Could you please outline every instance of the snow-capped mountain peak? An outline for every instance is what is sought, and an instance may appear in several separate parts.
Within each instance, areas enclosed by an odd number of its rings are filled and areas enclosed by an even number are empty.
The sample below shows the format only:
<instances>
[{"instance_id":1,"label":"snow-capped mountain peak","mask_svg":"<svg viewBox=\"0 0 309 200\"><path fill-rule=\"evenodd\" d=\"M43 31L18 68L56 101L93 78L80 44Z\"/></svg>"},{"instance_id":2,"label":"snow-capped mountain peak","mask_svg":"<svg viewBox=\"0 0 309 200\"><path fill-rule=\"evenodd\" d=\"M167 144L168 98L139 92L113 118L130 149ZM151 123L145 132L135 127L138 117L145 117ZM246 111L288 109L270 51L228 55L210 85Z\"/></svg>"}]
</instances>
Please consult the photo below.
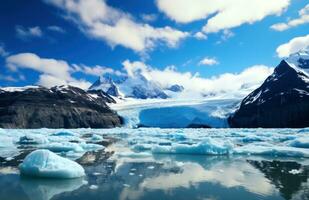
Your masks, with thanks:
<instances>
[{"instance_id":1,"label":"snow-capped mountain peak","mask_svg":"<svg viewBox=\"0 0 309 200\"><path fill-rule=\"evenodd\" d=\"M158 98L164 99L168 97L160 86L155 82L146 78L142 73L135 73L134 76L130 76L116 77L108 76L100 77L88 90L100 90L112 96L117 97L127 97L139 99ZM117 81L113 80L117 78Z\"/></svg>"},{"instance_id":2,"label":"snow-capped mountain peak","mask_svg":"<svg viewBox=\"0 0 309 200\"><path fill-rule=\"evenodd\" d=\"M290 65L291 66L295 68L295 67L300 69L304 71L305 73L309 74L309 46L303 49L298 52L292 54L287 58L285 59Z\"/></svg>"},{"instance_id":3,"label":"snow-capped mountain peak","mask_svg":"<svg viewBox=\"0 0 309 200\"><path fill-rule=\"evenodd\" d=\"M116 97L120 96L119 90L117 86L114 82L111 76L106 76L104 77L100 76L98 80L88 89L91 90L100 90L112 96Z\"/></svg>"}]
</instances>

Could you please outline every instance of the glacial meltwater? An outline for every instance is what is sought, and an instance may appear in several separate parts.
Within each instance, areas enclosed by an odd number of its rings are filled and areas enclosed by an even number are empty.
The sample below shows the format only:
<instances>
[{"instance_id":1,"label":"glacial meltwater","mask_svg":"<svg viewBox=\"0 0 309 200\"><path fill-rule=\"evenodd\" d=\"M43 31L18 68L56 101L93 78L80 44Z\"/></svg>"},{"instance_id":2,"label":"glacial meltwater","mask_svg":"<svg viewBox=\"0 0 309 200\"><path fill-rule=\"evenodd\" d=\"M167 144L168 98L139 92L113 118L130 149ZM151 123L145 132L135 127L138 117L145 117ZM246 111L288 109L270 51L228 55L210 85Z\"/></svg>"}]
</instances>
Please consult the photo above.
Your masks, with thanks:
<instances>
[{"instance_id":1,"label":"glacial meltwater","mask_svg":"<svg viewBox=\"0 0 309 200\"><path fill-rule=\"evenodd\" d=\"M140 199L155 200L171 199L176 200L197 200L246 199L250 200L259 199L293 199L304 200L309 199L309 129L174 129L142 128L136 129L117 128L113 129L74 129L70 130L62 129L38 129L32 130L0 129L0 200L104 200L136 200ZM54 178L38 178L21 175L18 167L29 153L37 149L46 149L63 157L74 161L83 167L86 175L80 178L64 179L57 173ZM74 173L74 169L68 165L68 170ZM48 170L43 173L48 174Z\"/></svg>"}]
</instances>

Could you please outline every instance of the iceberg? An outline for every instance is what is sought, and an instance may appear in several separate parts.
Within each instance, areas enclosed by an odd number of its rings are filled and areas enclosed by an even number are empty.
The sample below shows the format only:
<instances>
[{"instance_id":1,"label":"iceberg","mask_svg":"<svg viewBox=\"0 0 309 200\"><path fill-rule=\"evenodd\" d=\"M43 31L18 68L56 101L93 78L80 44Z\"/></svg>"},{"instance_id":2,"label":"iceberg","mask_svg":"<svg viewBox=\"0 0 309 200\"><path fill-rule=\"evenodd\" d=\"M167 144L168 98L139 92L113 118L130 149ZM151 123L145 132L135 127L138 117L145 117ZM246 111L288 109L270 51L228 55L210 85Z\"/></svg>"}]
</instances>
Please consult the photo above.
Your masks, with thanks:
<instances>
[{"instance_id":1,"label":"iceberg","mask_svg":"<svg viewBox=\"0 0 309 200\"><path fill-rule=\"evenodd\" d=\"M75 162L68 159L62 157L48 150L36 150L31 153L24 159L23 163L19 166L21 174L28 176L44 178L59 178L64 179L81 177L85 175L85 172L82 166Z\"/></svg>"}]
</instances>

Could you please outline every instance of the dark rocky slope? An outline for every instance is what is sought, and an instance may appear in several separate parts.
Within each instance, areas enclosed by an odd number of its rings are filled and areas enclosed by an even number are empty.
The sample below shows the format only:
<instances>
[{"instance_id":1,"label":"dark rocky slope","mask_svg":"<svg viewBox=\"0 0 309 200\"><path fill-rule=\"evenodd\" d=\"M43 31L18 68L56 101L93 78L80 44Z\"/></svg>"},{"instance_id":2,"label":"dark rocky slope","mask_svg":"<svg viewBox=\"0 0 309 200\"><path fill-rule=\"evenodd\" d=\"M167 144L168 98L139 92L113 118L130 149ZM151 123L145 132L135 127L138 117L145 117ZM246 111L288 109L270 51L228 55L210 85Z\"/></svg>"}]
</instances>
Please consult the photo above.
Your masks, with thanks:
<instances>
[{"instance_id":1,"label":"dark rocky slope","mask_svg":"<svg viewBox=\"0 0 309 200\"><path fill-rule=\"evenodd\" d=\"M18 90L9 91L0 89L0 127L3 128L65 128L110 128L122 125L121 124L121 118L105 104L108 102L112 102L114 99L103 93L91 93L75 87L67 86L63 86L59 87L54 87L50 89L39 87L26 88Z\"/></svg>"},{"instance_id":2,"label":"dark rocky slope","mask_svg":"<svg viewBox=\"0 0 309 200\"><path fill-rule=\"evenodd\" d=\"M265 128L292 128L309 127L309 78L308 74L305 70L306 68L295 63L291 63L283 60L275 69L273 74L267 78L265 82L261 86L246 97L242 102L238 110L228 119L231 127L250 128L264 127ZM304 59L297 59L298 63Z\"/></svg>"}]
</instances>

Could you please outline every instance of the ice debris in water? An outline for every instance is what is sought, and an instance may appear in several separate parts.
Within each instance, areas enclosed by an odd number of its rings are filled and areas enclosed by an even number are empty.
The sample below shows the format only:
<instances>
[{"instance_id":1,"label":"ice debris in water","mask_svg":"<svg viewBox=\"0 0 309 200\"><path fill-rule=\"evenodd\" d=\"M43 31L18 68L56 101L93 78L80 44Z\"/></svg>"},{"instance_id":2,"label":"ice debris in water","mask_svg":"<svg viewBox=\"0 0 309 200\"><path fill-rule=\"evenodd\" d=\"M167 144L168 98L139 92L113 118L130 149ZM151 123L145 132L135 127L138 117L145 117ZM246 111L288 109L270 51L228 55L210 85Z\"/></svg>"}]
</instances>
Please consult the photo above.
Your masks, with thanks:
<instances>
[{"instance_id":1,"label":"ice debris in water","mask_svg":"<svg viewBox=\"0 0 309 200\"><path fill-rule=\"evenodd\" d=\"M33 134L28 134L24 136L22 136L19 138L19 142L17 143L22 144L42 144L47 143L47 139L44 137L39 136L41 135Z\"/></svg>"},{"instance_id":2,"label":"ice debris in water","mask_svg":"<svg viewBox=\"0 0 309 200\"><path fill-rule=\"evenodd\" d=\"M36 150L31 153L24 159L23 163L19 166L21 174L28 176L46 178L59 178L63 179L72 178L76 178L84 176L85 172L82 166L75 162L71 160L62 157L48 150Z\"/></svg>"},{"instance_id":3,"label":"ice debris in water","mask_svg":"<svg viewBox=\"0 0 309 200\"><path fill-rule=\"evenodd\" d=\"M289 145L293 147L305 148L309 148L309 137L302 137L295 139L289 142Z\"/></svg>"},{"instance_id":4,"label":"ice debris in water","mask_svg":"<svg viewBox=\"0 0 309 200\"><path fill-rule=\"evenodd\" d=\"M66 131L60 131L52 134L52 136L75 136L76 134L70 131L64 130Z\"/></svg>"},{"instance_id":5,"label":"ice debris in water","mask_svg":"<svg viewBox=\"0 0 309 200\"><path fill-rule=\"evenodd\" d=\"M186 144L173 144L170 146L162 146L158 145L153 147L152 151L153 153L162 154L192 154L213 155L223 155L228 154L231 152L233 145L232 143L228 142L219 141L214 139L208 138L206 138L206 139L199 143L190 145Z\"/></svg>"},{"instance_id":6,"label":"ice debris in water","mask_svg":"<svg viewBox=\"0 0 309 200\"><path fill-rule=\"evenodd\" d=\"M302 170L300 169L293 169L289 171L289 173L294 175L302 173Z\"/></svg>"},{"instance_id":7,"label":"ice debris in water","mask_svg":"<svg viewBox=\"0 0 309 200\"><path fill-rule=\"evenodd\" d=\"M99 135L95 134L93 134L91 138L93 141L99 141L103 140L103 137Z\"/></svg>"}]
</instances>

